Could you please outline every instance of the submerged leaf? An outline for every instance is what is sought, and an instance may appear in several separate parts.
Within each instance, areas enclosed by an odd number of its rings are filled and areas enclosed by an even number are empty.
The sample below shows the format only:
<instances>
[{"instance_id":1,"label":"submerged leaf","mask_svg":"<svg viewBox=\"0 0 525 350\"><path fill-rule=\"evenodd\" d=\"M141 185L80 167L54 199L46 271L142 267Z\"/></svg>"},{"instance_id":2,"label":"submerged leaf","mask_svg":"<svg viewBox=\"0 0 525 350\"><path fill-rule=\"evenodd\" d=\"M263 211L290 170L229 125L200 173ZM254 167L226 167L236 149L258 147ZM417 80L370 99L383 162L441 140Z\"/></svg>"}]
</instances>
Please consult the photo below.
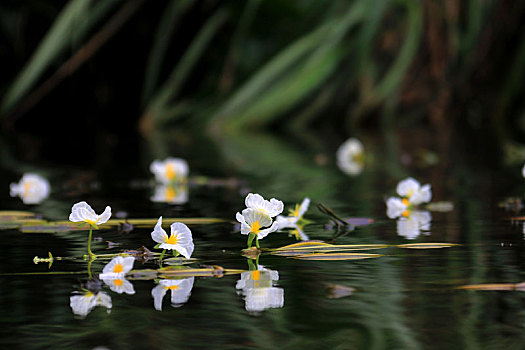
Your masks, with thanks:
<instances>
[{"instance_id":1,"label":"submerged leaf","mask_svg":"<svg viewBox=\"0 0 525 350\"><path fill-rule=\"evenodd\" d=\"M336 284L329 284L331 285L327 285L327 298L336 299L341 298L352 295L355 290L355 288L351 287L347 287L342 285Z\"/></svg>"}]
</instances>

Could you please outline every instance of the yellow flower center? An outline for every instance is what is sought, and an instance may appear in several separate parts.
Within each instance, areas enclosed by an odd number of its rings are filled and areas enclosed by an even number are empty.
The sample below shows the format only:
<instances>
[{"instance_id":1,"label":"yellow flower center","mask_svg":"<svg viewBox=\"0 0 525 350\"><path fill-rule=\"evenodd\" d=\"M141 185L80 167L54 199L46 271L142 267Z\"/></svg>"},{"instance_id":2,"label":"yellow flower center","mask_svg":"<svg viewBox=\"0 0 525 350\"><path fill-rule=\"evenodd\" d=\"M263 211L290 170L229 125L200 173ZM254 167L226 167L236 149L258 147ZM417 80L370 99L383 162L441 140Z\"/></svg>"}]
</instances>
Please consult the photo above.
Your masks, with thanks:
<instances>
[{"instance_id":1,"label":"yellow flower center","mask_svg":"<svg viewBox=\"0 0 525 350\"><path fill-rule=\"evenodd\" d=\"M261 226L260 225L259 221L258 220L254 222L251 227L251 232L255 234L258 234Z\"/></svg>"},{"instance_id":2,"label":"yellow flower center","mask_svg":"<svg viewBox=\"0 0 525 350\"><path fill-rule=\"evenodd\" d=\"M409 205L409 200L407 198L403 198L402 201L403 204L407 206Z\"/></svg>"},{"instance_id":3,"label":"yellow flower center","mask_svg":"<svg viewBox=\"0 0 525 350\"><path fill-rule=\"evenodd\" d=\"M177 245L178 239L178 235L175 235L173 232L167 240L166 243L175 245L176 243Z\"/></svg>"},{"instance_id":4,"label":"yellow flower center","mask_svg":"<svg viewBox=\"0 0 525 350\"><path fill-rule=\"evenodd\" d=\"M173 290L171 291L176 290L177 290L180 288L176 285L172 285L172 286L165 287L168 289Z\"/></svg>"},{"instance_id":5,"label":"yellow flower center","mask_svg":"<svg viewBox=\"0 0 525 350\"><path fill-rule=\"evenodd\" d=\"M353 160L358 163L362 163L364 160L364 153L362 152L357 154L356 153L353 157Z\"/></svg>"},{"instance_id":6,"label":"yellow flower center","mask_svg":"<svg viewBox=\"0 0 525 350\"><path fill-rule=\"evenodd\" d=\"M84 221L91 225L96 225L96 224L98 220L96 220L84 219Z\"/></svg>"},{"instance_id":7,"label":"yellow flower center","mask_svg":"<svg viewBox=\"0 0 525 350\"><path fill-rule=\"evenodd\" d=\"M122 286L123 284L123 280L119 279L115 279L117 280L113 280L115 281L113 282L115 286Z\"/></svg>"},{"instance_id":8,"label":"yellow flower center","mask_svg":"<svg viewBox=\"0 0 525 350\"><path fill-rule=\"evenodd\" d=\"M170 180L173 180L175 177L176 176L175 167L173 164L170 163L166 165L165 173L166 177Z\"/></svg>"},{"instance_id":9,"label":"yellow flower center","mask_svg":"<svg viewBox=\"0 0 525 350\"><path fill-rule=\"evenodd\" d=\"M402 216L404 217L408 217L410 215L410 211L409 210L405 210L404 212L403 210Z\"/></svg>"},{"instance_id":10,"label":"yellow flower center","mask_svg":"<svg viewBox=\"0 0 525 350\"><path fill-rule=\"evenodd\" d=\"M119 273L123 272L123 268L122 264L116 264L114 267L113 272L118 273Z\"/></svg>"},{"instance_id":11,"label":"yellow flower center","mask_svg":"<svg viewBox=\"0 0 525 350\"><path fill-rule=\"evenodd\" d=\"M260 271L258 270L254 270L256 271L252 271L252 278L255 282L256 281L260 280Z\"/></svg>"},{"instance_id":12,"label":"yellow flower center","mask_svg":"<svg viewBox=\"0 0 525 350\"><path fill-rule=\"evenodd\" d=\"M25 184L24 182L23 188L23 192L24 196L28 196L29 194L29 192L31 188L31 183L27 182Z\"/></svg>"}]
</instances>

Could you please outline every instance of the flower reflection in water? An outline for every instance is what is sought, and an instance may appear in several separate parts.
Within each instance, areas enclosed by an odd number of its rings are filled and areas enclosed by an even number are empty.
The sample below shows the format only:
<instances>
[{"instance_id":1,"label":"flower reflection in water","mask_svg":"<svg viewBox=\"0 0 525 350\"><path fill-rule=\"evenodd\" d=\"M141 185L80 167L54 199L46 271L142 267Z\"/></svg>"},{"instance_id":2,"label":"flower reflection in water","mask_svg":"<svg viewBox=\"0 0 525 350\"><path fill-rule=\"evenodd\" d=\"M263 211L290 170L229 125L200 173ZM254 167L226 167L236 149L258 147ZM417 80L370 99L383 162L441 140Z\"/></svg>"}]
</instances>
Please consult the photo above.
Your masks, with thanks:
<instances>
[{"instance_id":1,"label":"flower reflection in water","mask_svg":"<svg viewBox=\"0 0 525 350\"><path fill-rule=\"evenodd\" d=\"M426 211L413 211L406 217L402 217L397 220L397 232L399 236L403 236L407 239L415 239L421 234L430 235L430 230L431 222L432 218L430 212Z\"/></svg>"},{"instance_id":2,"label":"flower reflection in water","mask_svg":"<svg viewBox=\"0 0 525 350\"><path fill-rule=\"evenodd\" d=\"M70 306L74 314L82 317L86 317L96 306L102 306L106 308L108 313L110 313L112 307L112 303L111 298L108 294L100 291L95 293L88 290L84 290L84 291L76 293L70 297Z\"/></svg>"},{"instance_id":3,"label":"flower reflection in water","mask_svg":"<svg viewBox=\"0 0 525 350\"><path fill-rule=\"evenodd\" d=\"M158 285L152 289L151 293L154 300L154 306L157 311L162 311L162 302L164 297L168 290L172 291L171 292L171 305L174 307L179 307L186 303L190 297L194 282L194 277L182 279L170 279L160 280Z\"/></svg>"},{"instance_id":4,"label":"flower reflection in water","mask_svg":"<svg viewBox=\"0 0 525 350\"><path fill-rule=\"evenodd\" d=\"M10 183L10 196L12 197L19 196L25 204L38 204L48 197L50 192L50 185L48 181L44 178L39 175L35 174L28 173L23 175L19 183Z\"/></svg>"},{"instance_id":5,"label":"flower reflection in water","mask_svg":"<svg viewBox=\"0 0 525 350\"><path fill-rule=\"evenodd\" d=\"M125 274L129 272L133 267L135 257L127 257L117 256L110 261L104 268L102 273L98 277L113 291L120 294L125 293L130 295L135 293L132 283L125 279Z\"/></svg>"},{"instance_id":6,"label":"flower reflection in water","mask_svg":"<svg viewBox=\"0 0 525 350\"><path fill-rule=\"evenodd\" d=\"M279 280L279 275L277 271L267 269L260 265L259 264L256 270L243 272L241 275L241 279L237 281L236 287L245 298L245 307L248 312L261 312L270 308L282 308L284 304L284 289L273 286L274 281Z\"/></svg>"},{"instance_id":7,"label":"flower reflection in water","mask_svg":"<svg viewBox=\"0 0 525 350\"><path fill-rule=\"evenodd\" d=\"M185 204L188 200L188 186L185 182L180 184L156 184L154 195L150 198L152 202L160 203L177 204Z\"/></svg>"}]
</instances>

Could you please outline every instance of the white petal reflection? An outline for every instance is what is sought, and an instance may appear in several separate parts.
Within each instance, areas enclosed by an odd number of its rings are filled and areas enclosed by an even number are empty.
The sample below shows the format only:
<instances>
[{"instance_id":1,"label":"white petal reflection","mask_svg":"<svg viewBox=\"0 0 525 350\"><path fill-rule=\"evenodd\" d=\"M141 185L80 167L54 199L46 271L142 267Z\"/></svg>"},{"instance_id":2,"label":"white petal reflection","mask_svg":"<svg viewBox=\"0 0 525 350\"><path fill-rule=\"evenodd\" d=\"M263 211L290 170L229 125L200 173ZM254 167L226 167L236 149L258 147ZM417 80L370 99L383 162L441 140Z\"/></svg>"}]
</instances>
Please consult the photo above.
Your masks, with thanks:
<instances>
[{"instance_id":1,"label":"white petal reflection","mask_svg":"<svg viewBox=\"0 0 525 350\"><path fill-rule=\"evenodd\" d=\"M155 187L154 195L150 198L152 202L174 204L185 204L188 200L188 185L185 183L173 183L171 184L157 184Z\"/></svg>"},{"instance_id":2,"label":"white petal reflection","mask_svg":"<svg viewBox=\"0 0 525 350\"><path fill-rule=\"evenodd\" d=\"M171 279L160 280L158 285L152 289L151 293L154 300L154 306L157 311L162 311L162 305L163 299L168 290L172 291L171 292L171 305L174 307L179 307L186 303L190 297L194 282L194 277L182 279L177 279L169 280Z\"/></svg>"},{"instance_id":3,"label":"white petal reflection","mask_svg":"<svg viewBox=\"0 0 525 350\"><path fill-rule=\"evenodd\" d=\"M415 239L421 234L430 235L430 230L431 222L432 218L430 212L426 211L412 211L408 217L402 217L397 220L397 232L399 236L402 236L408 239Z\"/></svg>"},{"instance_id":4,"label":"white petal reflection","mask_svg":"<svg viewBox=\"0 0 525 350\"><path fill-rule=\"evenodd\" d=\"M123 277L117 278L102 278L101 276L102 281L114 292L121 294L123 293L131 295L136 293L133 286L131 282L127 280Z\"/></svg>"},{"instance_id":5,"label":"white petal reflection","mask_svg":"<svg viewBox=\"0 0 525 350\"><path fill-rule=\"evenodd\" d=\"M109 314L112 307L111 297L107 294L103 292L94 293L90 291L83 291L85 292L76 293L70 297L70 306L74 314L82 317L86 317L96 306L102 306L106 308Z\"/></svg>"},{"instance_id":6,"label":"white petal reflection","mask_svg":"<svg viewBox=\"0 0 525 350\"><path fill-rule=\"evenodd\" d=\"M236 287L244 297L245 301L245 309L249 312L261 312L270 308L282 308L284 304L284 289L273 286L274 282L278 280L279 276L277 271L267 269L259 265L257 270L244 272L241 275L241 279L237 281Z\"/></svg>"}]
</instances>

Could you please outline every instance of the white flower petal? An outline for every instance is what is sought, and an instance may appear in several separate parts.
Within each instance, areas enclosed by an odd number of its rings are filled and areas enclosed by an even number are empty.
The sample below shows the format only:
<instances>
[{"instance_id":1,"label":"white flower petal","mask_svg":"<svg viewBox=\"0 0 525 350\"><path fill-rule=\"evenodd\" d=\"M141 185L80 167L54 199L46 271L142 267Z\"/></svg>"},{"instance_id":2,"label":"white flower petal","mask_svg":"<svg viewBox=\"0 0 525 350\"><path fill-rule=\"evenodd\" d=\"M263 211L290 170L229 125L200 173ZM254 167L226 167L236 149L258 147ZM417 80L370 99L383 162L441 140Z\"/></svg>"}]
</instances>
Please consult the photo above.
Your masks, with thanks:
<instances>
[{"instance_id":1,"label":"white flower petal","mask_svg":"<svg viewBox=\"0 0 525 350\"><path fill-rule=\"evenodd\" d=\"M102 224L107 222L110 218L112 214L111 211L111 207L107 205L103 213L99 216L98 215L97 224Z\"/></svg>"},{"instance_id":2,"label":"white flower petal","mask_svg":"<svg viewBox=\"0 0 525 350\"><path fill-rule=\"evenodd\" d=\"M304 214L305 214L309 207L310 201L310 200L307 196L302 202L299 208L298 215L299 213L298 218L302 218Z\"/></svg>"},{"instance_id":3,"label":"white flower petal","mask_svg":"<svg viewBox=\"0 0 525 350\"><path fill-rule=\"evenodd\" d=\"M416 180L412 178L407 178L407 179L400 181L397 186L396 190L398 194L399 195L403 197L408 197L409 198L420 189L420 183Z\"/></svg>"},{"instance_id":4,"label":"white flower petal","mask_svg":"<svg viewBox=\"0 0 525 350\"><path fill-rule=\"evenodd\" d=\"M164 243L168 240L168 236L166 232L162 227L162 215L158 220L157 224L155 226L153 231L151 232L151 236L154 241L158 243Z\"/></svg>"}]
</instances>

